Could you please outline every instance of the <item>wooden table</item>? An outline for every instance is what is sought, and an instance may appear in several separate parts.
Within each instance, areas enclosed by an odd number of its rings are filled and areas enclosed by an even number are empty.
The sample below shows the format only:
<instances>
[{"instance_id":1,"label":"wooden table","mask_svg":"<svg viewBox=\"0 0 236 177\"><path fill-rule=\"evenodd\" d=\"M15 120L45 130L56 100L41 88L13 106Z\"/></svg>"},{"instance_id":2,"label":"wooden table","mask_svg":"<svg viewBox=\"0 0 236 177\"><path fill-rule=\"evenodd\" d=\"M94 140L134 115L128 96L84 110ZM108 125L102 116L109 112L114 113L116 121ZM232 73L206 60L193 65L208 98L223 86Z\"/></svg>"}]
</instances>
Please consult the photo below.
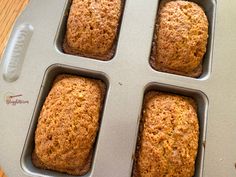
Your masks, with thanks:
<instances>
[{"instance_id":1,"label":"wooden table","mask_svg":"<svg viewBox=\"0 0 236 177\"><path fill-rule=\"evenodd\" d=\"M0 167L0 177L7 177L4 173L4 172Z\"/></svg>"},{"instance_id":2,"label":"wooden table","mask_svg":"<svg viewBox=\"0 0 236 177\"><path fill-rule=\"evenodd\" d=\"M16 18L19 14L24 8L28 2L30 0L0 0L0 59L1 57L7 41L13 25L15 21Z\"/></svg>"},{"instance_id":3,"label":"wooden table","mask_svg":"<svg viewBox=\"0 0 236 177\"><path fill-rule=\"evenodd\" d=\"M7 41L13 25L14 23L16 18L25 7L27 4L29 0L0 0L0 60ZM0 166L0 177L6 177L3 171ZM1 163L0 165L1 167Z\"/></svg>"}]
</instances>

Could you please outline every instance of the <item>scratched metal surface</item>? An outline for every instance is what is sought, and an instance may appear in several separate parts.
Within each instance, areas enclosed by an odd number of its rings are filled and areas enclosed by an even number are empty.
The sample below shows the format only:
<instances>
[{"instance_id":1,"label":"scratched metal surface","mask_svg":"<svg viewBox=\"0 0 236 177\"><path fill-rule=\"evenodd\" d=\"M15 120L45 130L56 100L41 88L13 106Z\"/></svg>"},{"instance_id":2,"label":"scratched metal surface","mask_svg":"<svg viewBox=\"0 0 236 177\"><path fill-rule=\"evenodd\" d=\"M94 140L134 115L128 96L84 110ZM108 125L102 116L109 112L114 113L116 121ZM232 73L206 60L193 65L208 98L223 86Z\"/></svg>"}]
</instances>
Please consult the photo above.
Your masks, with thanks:
<instances>
[{"instance_id":1,"label":"scratched metal surface","mask_svg":"<svg viewBox=\"0 0 236 177\"><path fill-rule=\"evenodd\" d=\"M208 52L205 58L203 75L196 79L154 71L149 64L149 58L153 34L155 19L159 1L147 0L126 0L124 12L117 45L116 57L109 61L100 61L61 53L61 42L63 38L65 20L64 15L68 9L68 4L66 0L59 0L41 1L31 0L29 5L17 21L15 25L0 66L0 131L0 163L9 177L41 176L70 176L54 172L37 169L32 165L30 155L33 148L33 134L41 106L47 94L54 76L60 73L70 73L102 79L107 85L107 92L100 129L97 141L91 170L85 177L130 177L133 163L132 156L135 151L139 121L144 93L151 89L166 91L194 97L198 104L198 112L201 131L195 177L236 177L235 165L236 161L236 100L236 73L236 52L235 48L236 40L236 10L236 1L220 0L195 1L201 3L207 12L211 28L208 48Z\"/></svg>"}]
</instances>

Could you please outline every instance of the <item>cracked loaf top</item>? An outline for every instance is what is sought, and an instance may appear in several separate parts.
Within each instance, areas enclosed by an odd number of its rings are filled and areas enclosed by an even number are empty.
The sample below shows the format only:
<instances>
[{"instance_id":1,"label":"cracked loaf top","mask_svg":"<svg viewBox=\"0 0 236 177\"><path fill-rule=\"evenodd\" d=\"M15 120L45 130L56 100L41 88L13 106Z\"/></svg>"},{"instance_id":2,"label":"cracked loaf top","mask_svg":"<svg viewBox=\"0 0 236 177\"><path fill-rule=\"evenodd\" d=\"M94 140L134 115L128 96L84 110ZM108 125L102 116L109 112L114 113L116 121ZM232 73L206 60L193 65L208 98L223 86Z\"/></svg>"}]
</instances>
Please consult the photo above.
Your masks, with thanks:
<instances>
[{"instance_id":1,"label":"cracked loaf top","mask_svg":"<svg viewBox=\"0 0 236 177\"><path fill-rule=\"evenodd\" d=\"M33 153L32 160L34 165L40 168L53 170L74 175L82 175L88 172L90 168L94 144L99 126L100 118L100 113L102 108L105 90L105 85L99 80L91 79L78 76L68 75L59 75L55 80L53 85L43 105L39 118L36 131L35 132L35 149Z\"/></svg>"},{"instance_id":2,"label":"cracked loaf top","mask_svg":"<svg viewBox=\"0 0 236 177\"><path fill-rule=\"evenodd\" d=\"M122 1L120 0L73 0L70 10L68 19L67 24L66 34L64 42L63 47L65 53L90 57L102 60L109 60L113 55L115 47L114 44L117 36L117 32L119 24L121 13L122 5Z\"/></svg>"},{"instance_id":3,"label":"cracked loaf top","mask_svg":"<svg viewBox=\"0 0 236 177\"><path fill-rule=\"evenodd\" d=\"M162 177L166 176L181 177L191 177L194 175L195 167L195 161L198 149L199 129L198 119L196 110L197 108L195 102L190 98L173 94L151 91L146 94L145 96L143 108L143 114L140 125L139 135L135 159L133 177Z\"/></svg>"},{"instance_id":4,"label":"cracked loaf top","mask_svg":"<svg viewBox=\"0 0 236 177\"><path fill-rule=\"evenodd\" d=\"M208 20L203 10L200 6L193 2L179 0L173 1L167 0L161 2L157 18L156 28L154 36L153 46L151 58L151 63L154 68L160 71L192 77L199 77L202 72L202 62L204 55L206 51L208 36Z\"/></svg>"}]
</instances>

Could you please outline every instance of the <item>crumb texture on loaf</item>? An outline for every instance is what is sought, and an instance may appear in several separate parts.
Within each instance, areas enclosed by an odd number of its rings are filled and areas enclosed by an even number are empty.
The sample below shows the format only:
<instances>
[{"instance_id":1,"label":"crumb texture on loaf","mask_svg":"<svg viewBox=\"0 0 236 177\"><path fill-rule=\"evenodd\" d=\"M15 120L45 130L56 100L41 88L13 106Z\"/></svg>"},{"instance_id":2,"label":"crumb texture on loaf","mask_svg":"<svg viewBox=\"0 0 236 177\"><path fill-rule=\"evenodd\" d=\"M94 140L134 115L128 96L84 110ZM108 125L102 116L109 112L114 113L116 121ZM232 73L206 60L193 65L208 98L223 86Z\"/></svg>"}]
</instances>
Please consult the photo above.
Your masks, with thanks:
<instances>
[{"instance_id":1,"label":"crumb texture on loaf","mask_svg":"<svg viewBox=\"0 0 236 177\"><path fill-rule=\"evenodd\" d=\"M167 93L151 91L145 95L143 109L143 115L141 120L139 134L133 172L133 177L191 177L194 175L195 167L195 161L198 149L199 128L195 102L190 98Z\"/></svg>"},{"instance_id":2,"label":"crumb texture on loaf","mask_svg":"<svg viewBox=\"0 0 236 177\"><path fill-rule=\"evenodd\" d=\"M73 0L71 6L67 23L67 27L66 34L63 46L64 52L69 54L80 55L88 57L93 57L97 59L104 60L108 60L113 56L114 50L114 43L116 39L117 35L117 31L119 24L121 13L122 4L121 0Z\"/></svg>"},{"instance_id":3,"label":"crumb texture on loaf","mask_svg":"<svg viewBox=\"0 0 236 177\"><path fill-rule=\"evenodd\" d=\"M165 0L160 3L160 7L158 13L156 27L153 44L153 48L151 58L151 62L154 68L160 71L166 72L193 77L199 77L202 72L202 61L206 51L208 36L208 20L206 15L202 8L198 5L196 3L182 0Z\"/></svg>"},{"instance_id":4,"label":"crumb texture on loaf","mask_svg":"<svg viewBox=\"0 0 236 177\"><path fill-rule=\"evenodd\" d=\"M35 133L35 148L32 157L33 164L39 168L48 169L75 175L82 175L88 172L90 168L94 144L99 126L100 118L100 114L104 98L105 86L103 82L99 80L91 79L78 76L68 75L61 75L57 76L49 93L43 105L38 121L37 127Z\"/></svg>"}]
</instances>

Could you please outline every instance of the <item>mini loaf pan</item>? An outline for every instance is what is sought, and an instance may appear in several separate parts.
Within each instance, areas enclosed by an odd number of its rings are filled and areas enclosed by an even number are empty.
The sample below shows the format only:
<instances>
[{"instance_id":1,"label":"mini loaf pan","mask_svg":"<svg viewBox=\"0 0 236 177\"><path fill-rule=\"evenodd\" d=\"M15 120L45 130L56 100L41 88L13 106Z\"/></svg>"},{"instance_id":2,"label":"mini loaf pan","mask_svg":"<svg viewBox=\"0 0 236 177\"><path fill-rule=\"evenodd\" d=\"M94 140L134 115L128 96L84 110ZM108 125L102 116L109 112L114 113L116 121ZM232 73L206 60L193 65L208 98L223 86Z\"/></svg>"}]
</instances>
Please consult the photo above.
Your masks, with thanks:
<instances>
[{"instance_id":1,"label":"mini loaf pan","mask_svg":"<svg viewBox=\"0 0 236 177\"><path fill-rule=\"evenodd\" d=\"M21 74L17 80L10 83L3 78L0 78L0 83L4 83L0 89L4 94L6 90L12 91L14 86L24 95L30 95L29 101L32 105L27 105L22 109L8 110L2 115L9 118L9 122L0 127L5 133L10 128L22 126L25 131L18 136L11 136L11 141L16 142L14 149L18 155L12 155L10 151L2 154L4 146L0 146L0 155L6 160L17 162L12 167L3 164L3 168L10 174L16 174L20 177L33 176L50 177L48 176L68 177L72 175L37 168L32 164L31 157L34 147L34 135L36 128L39 115L43 104L49 92L55 77L60 74L70 74L92 78L101 80L105 83L107 88L101 118L100 127L94 147L94 151L91 170L83 177L131 177L133 165L133 156L135 153L142 109L142 104L144 96L147 92L154 90L181 95L193 98L197 102L200 132L199 145L195 168L195 173L194 177L204 177L204 160L206 156L205 142L207 141L208 113L208 108L212 98L211 92L212 88L210 83L206 82L211 78L211 72L213 57L213 48L216 8L216 0L191 0L202 6L209 20L209 36L207 50L203 64L203 74L197 79L156 71L151 67L149 62L153 36L157 11L160 1L155 1L149 0L145 4L143 0L124 0L124 5L120 23L115 44L116 51L112 59L106 62L87 57L70 55L63 52L62 47L66 29L66 24L69 10L71 4L71 0L55 0L47 1L48 5L46 8L44 1L31 0L29 7L15 25L15 30L19 26L25 23L32 25L32 36L22 68ZM4 145L9 143L9 137L3 137L2 141ZM11 35L12 41L8 44L8 48L14 44L14 35ZM15 116L15 114L21 118L10 122L10 118ZM26 70L35 72L35 75L28 76ZM30 91L25 88L24 84L27 84L33 91L29 94ZM43 45L40 46L38 42L41 40ZM39 63L35 71L35 63ZM0 72L5 66L3 61L2 67ZM54 6L54 13L50 10ZM6 103L0 102L4 107ZM47 30L44 29L47 24ZM28 82L32 79L32 83ZM14 121L17 122L15 126Z\"/></svg>"},{"instance_id":2,"label":"mini loaf pan","mask_svg":"<svg viewBox=\"0 0 236 177\"><path fill-rule=\"evenodd\" d=\"M99 74L94 71L88 71L64 65L57 64L49 67L45 73L41 89L39 94L34 113L26 140L24 149L22 154L21 165L24 170L29 174L34 175L39 175L44 176L45 173L52 176L72 176L65 174L49 170L44 170L34 167L31 161L31 155L33 151L34 145L34 134L37 124L38 117L42 106L45 99L51 87L51 85L56 75L61 74L73 74L86 77L95 78L103 80L108 87L109 82L105 74ZM154 80L153 83L147 85L144 90L144 94L151 90L156 90L166 92L174 93L180 95L191 97L197 102L198 108L199 125L200 129L199 146L196 162L195 173L194 177L202 177L203 172L204 148L207 118L208 99L204 93L191 89L168 85L156 84ZM193 1L202 6L208 18L209 22L209 36L208 41L207 52L205 55L203 66L203 72L200 78L204 78L210 74L212 58L212 51L215 15L214 17L215 11L214 0L203 1ZM64 9L63 16L59 25L58 31L56 35L56 48L61 54L70 55L63 52L62 45L64 40L68 15L72 1L68 0L66 4ZM119 29L118 27L117 38L114 44L114 48L115 50L117 45L119 34ZM92 176L91 171L83 176L87 177ZM136 138L137 140L139 123L138 122ZM99 134L96 140L99 141ZM96 145L94 153L96 155ZM135 154L136 145L133 152ZM85 58L90 59L89 56ZM138 110L141 112L142 109ZM132 175L132 171L130 175Z\"/></svg>"},{"instance_id":3,"label":"mini loaf pan","mask_svg":"<svg viewBox=\"0 0 236 177\"><path fill-rule=\"evenodd\" d=\"M188 1L193 2L201 6L205 13L207 17L209 23L208 32L209 38L208 36L207 48L206 52L204 56L202 66L203 66L202 73L199 78L199 79L208 78L210 74L212 65L213 52L214 40L215 23L216 5L216 1L214 0L204 0L206 1L198 0L190 0ZM151 62L151 54L150 55L150 65L151 65L154 70L155 68ZM159 5L157 6L159 7L161 2L163 1L167 1L167 0L163 0L159 0ZM154 30L153 38L154 40L155 32L155 31ZM156 17L156 21L157 21L158 17L159 19L158 15ZM157 13L158 14L159 9L159 8L158 7ZM154 42L153 40L153 44L154 46ZM168 0L169 1L171 1L172 0ZM149 52L151 53L153 52Z\"/></svg>"},{"instance_id":4,"label":"mini loaf pan","mask_svg":"<svg viewBox=\"0 0 236 177\"><path fill-rule=\"evenodd\" d=\"M200 91L187 88L177 87L172 85L162 84L157 83L153 82L146 85L144 94L143 98L148 92L153 91L159 91L165 93L170 93L191 98L196 102L197 107L197 111L199 126L199 136L198 149L197 156L195 162L195 172L194 177L202 177L203 175L204 155L205 151L206 133L206 129L208 110L208 99L206 95L202 92ZM138 141L139 131L140 124L138 124L137 131L137 141ZM142 117L142 108L141 111L139 121L139 123ZM136 141L136 146L134 151L134 155L135 154L137 146L137 142Z\"/></svg>"},{"instance_id":5,"label":"mini loaf pan","mask_svg":"<svg viewBox=\"0 0 236 177\"><path fill-rule=\"evenodd\" d=\"M67 66L65 65L55 64L50 66L49 66L45 73L44 78L42 82L42 86L40 90L32 119L30 125L27 138L26 139L21 159L21 167L22 167L24 171L33 176L41 176L46 174L50 176L67 177L72 176L74 175L68 175L64 173L60 173L52 170L48 170L40 169L34 166L32 162L32 153L34 149L34 138L37 125L40 112L46 98L48 94L51 89L53 81L54 81L55 77L61 74L68 74L81 76L87 78L91 78L103 81L104 84L105 82L106 88L106 92L109 90L109 84L108 80L104 74L96 72L97 71L90 71L78 68ZM95 149L93 153L96 153L96 142L99 136L99 129L97 135L94 145L94 149ZM91 174L91 168L89 171L84 177L89 177ZM103 108L104 108L106 100L106 94L105 92L105 96L103 104ZM100 115L100 125L102 121L102 120L102 111ZM92 159L92 163L93 165L93 161Z\"/></svg>"}]
</instances>

